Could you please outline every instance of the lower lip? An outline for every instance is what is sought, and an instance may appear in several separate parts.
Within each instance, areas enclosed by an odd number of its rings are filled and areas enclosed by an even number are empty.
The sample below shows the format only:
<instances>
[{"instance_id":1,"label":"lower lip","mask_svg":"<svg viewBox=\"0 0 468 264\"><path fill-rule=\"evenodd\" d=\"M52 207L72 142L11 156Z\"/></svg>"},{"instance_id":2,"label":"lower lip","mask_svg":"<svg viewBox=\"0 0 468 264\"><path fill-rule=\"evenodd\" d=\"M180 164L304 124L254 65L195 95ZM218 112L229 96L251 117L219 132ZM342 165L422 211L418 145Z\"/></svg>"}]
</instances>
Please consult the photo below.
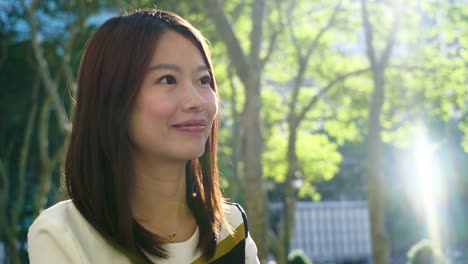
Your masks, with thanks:
<instances>
[{"instance_id":1,"label":"lower lip","mask_svg":"<svg viewBox=\"0 0 468 264\"><path fill-rule=\"evenodd\" d=\"M205 128L205 126L175 126L176 129L184 132L197 133L203 132Z\"/></svg>"}]
</instances>

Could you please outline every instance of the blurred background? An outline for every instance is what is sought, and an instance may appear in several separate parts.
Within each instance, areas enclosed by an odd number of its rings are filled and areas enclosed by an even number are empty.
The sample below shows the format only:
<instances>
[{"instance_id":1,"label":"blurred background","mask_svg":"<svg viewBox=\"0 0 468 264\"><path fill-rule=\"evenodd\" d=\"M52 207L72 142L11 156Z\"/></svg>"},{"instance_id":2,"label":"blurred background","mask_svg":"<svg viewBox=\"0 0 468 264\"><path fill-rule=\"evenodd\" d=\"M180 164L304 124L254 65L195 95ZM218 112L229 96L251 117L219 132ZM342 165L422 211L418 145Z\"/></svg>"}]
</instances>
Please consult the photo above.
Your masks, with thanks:
<instances>
[{"instance_id":1,"label":"blurred background","mask_svg":"<svg viewBox=\"0 0 468 264\"><path fill-rule=\"evenodd\" d=\"M72 97L76 89L76 74L83 46L92 32L107 19L121 12L146 7L155 7L176 12L196 26L210 42L221 100L221 126L219 138L219 160L224 192L231 200L242 204L247 211L251 234L257 243L259 258L265 263L468 263L468 11L468 0L199 0L146 1L140 0L0 0L0 263L28 263L26 236L30 224L43 209L67 197L60 185L60 169L68 136L71 130Z\"/></svg>"}]
</instances>

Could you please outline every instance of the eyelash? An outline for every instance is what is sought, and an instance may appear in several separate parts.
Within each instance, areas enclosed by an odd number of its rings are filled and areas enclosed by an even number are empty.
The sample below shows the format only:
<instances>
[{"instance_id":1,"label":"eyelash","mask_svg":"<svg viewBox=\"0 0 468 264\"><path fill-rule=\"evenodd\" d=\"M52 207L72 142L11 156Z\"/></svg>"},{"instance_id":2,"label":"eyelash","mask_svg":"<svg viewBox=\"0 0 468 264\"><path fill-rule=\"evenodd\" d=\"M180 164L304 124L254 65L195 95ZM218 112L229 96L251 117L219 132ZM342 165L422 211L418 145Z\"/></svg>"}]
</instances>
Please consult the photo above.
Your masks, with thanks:
<instances>
[{"instance_id":1,"label":"eyelash","mask_svg":"<svg viewBox=\"0 0 468 264\"><path fill-rule=\"evenodd\" d=\"M211 77L208 75L207 75L203 76L203 77L199 79L199 81L203 81L201 80L205 81L205 83L201 83L201 85L210 85L211 83Z\"/></svg>"},{"instance_id":2,"label":"eyelash","mask_svg":"<svg viewBox=\"0 0 468 264\"><path fill-rule=\"evenodd\" d=\"M162 83L170 85L176 84L177 82L175 77L171 75L165 75L158 79L157 83ZM200 85L210 85L211 83L211 79L209 75L205 75L199 79ZM168 80L169 79L172 81L168 82ZM166 81L163 80L167 79L166 80Z\"/></svg>"},{"instance_id":3,"label":"eyelash","mask_svg":"<svg viewBox=\"0 0 468 264\"><path fill-rule=\"evenodd\" d=\"M176 81L176 80L174 76L170 75L164 75L166 76L161 76L163 77L159 78L158 83L162 83L171 85L177 82ZM174 82L172 83L168 83L167 79L169 78ZM165 82L162 80L166 79L166 81Z\"/></svg>"}]
</instances>

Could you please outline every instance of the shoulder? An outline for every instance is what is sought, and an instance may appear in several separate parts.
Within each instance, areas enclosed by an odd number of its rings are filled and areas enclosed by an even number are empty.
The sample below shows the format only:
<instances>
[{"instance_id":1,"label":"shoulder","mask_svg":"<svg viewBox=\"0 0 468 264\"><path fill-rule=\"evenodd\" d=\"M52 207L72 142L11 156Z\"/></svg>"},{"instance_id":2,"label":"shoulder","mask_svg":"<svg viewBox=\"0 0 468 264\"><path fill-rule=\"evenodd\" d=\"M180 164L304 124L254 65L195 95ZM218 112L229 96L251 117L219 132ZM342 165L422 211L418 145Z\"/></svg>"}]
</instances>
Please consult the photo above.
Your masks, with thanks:
<instances>
[{"instance_id":1,"label":"shoulder","mask_svg":"<svg viewBox=\"0 0 468 264\"><path fill-rule=\"evenodd\" d=\"M237 236L240 241L239 245L242 246L244 252L243 254L245 257L245 264L258 264L260 263L257 256L257 249L256 245L254 241L250 235L249 230L247 215L241 205L237 203L232 203L226 202L225 213L228 220L234 228L236 225L236 232L242 234ZM240 240L240 237L244 239Z\"/></svg>"},{"instance_id":2,"label":"shoulder","mask_svg":"<svg viewBox=\"0 0 468 264\"><path fill-rule=\"evenodd\" d=\"M68 220L74 214L70 207L74 207L71 201L63 201L49 208L41 213L32 224L29 229L28 236L28 250L31 263L48 263L42 260L48 258L54 261L64 261L79 262L80 258L75 241L70 234L71 233L68 224L67 226Z\"/></svg>"},{"instance_id":3,"label":"shoulder","mask_svg":"<svg viewBox=\"0 0 468 264\"><path fill-rule=\"evenodd\" d=\"M75 206L71 200L65 200L58 203L52 206L41 212L37 218L33 222L29 229L29 233L32 233L40 231L63 231L64 228L67 232L65 233L61 233L61 235L70 235L71 232L77 234L81 233L86 229L93 229L91 226L81 214Z\"/></svg>"},{"instance_id":4,"label":"shoulder","mask_svg":"<svg viewBox=\"0 0 468 264\"><path fill-rule=\"evenodd\" d=\"M213 264L224 263L249 263L247 264L255 263L255 264L259 263L257 257L257 250L255 244L249 234L246 214L244 210L239 204L235 203L224 202L223 207L223 211L229 226L221 229L220 235L217 239L217 244L214 257L208 262ZM196 261L192 263L204 263Z\"/></svg>"},{"instance_id":5,"label":"shoulder","mask_svg":"<svg viewBox=\"0 0 468 264\"><path fill-rule=\"evenodd\" d=\"M223 205L223 209L225 217L231 228L235 230L238 229L242 225L245 230L245 234L249 233L248 232L248 226L246 213L240 204L236 203L225 202Z\"/></svg>"},{"instance_id":6,"label":"shoulder","mask_svg":"<svg viewBox=\"0 0 468 264\"><path fill-rule=\"evenodd\" d=\"M31 263L101 263L129 263L126 257L113 249L108 243L92 226L80 213L71 200L66 200L55 205L45 210L38 216L29 229L28 236L28 252Z\"/></svg>"},{"instance_id":7,"label":"shoulder","mask_svg":"<svg viewBox=\"0 0 468 264\"><path fill-rule=\"evenodd\" d=\"M73 217L73 211L74 205L70 200L66 200L58 203L47 209L41 212L32 224L29 229L29 233L38 231L42 230L59 229L64 226L68 222L69 218Z\"/></svg>"}]
</instances>

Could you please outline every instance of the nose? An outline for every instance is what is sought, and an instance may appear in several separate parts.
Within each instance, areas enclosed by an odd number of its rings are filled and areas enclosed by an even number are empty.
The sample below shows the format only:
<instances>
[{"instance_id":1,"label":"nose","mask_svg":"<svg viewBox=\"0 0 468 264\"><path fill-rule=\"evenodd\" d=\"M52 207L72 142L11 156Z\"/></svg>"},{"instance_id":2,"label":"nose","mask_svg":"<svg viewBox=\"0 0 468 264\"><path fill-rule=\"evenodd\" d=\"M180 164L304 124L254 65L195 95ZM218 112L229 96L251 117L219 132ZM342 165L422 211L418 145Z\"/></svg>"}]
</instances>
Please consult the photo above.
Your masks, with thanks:
<instances>
[{"instance_id":1,"label":"nose","mask_svg":"<svg viewBox=\"0 0 468 264\"><path fill-rule=\"evenodd\" d=\"M197 88L196 85L191 82L187 82L184 86L182 90L183 90L182 110L184 111L199 112L205 110L206 106L206 101L202 94Z\"/></svg>"}]
</instances>

